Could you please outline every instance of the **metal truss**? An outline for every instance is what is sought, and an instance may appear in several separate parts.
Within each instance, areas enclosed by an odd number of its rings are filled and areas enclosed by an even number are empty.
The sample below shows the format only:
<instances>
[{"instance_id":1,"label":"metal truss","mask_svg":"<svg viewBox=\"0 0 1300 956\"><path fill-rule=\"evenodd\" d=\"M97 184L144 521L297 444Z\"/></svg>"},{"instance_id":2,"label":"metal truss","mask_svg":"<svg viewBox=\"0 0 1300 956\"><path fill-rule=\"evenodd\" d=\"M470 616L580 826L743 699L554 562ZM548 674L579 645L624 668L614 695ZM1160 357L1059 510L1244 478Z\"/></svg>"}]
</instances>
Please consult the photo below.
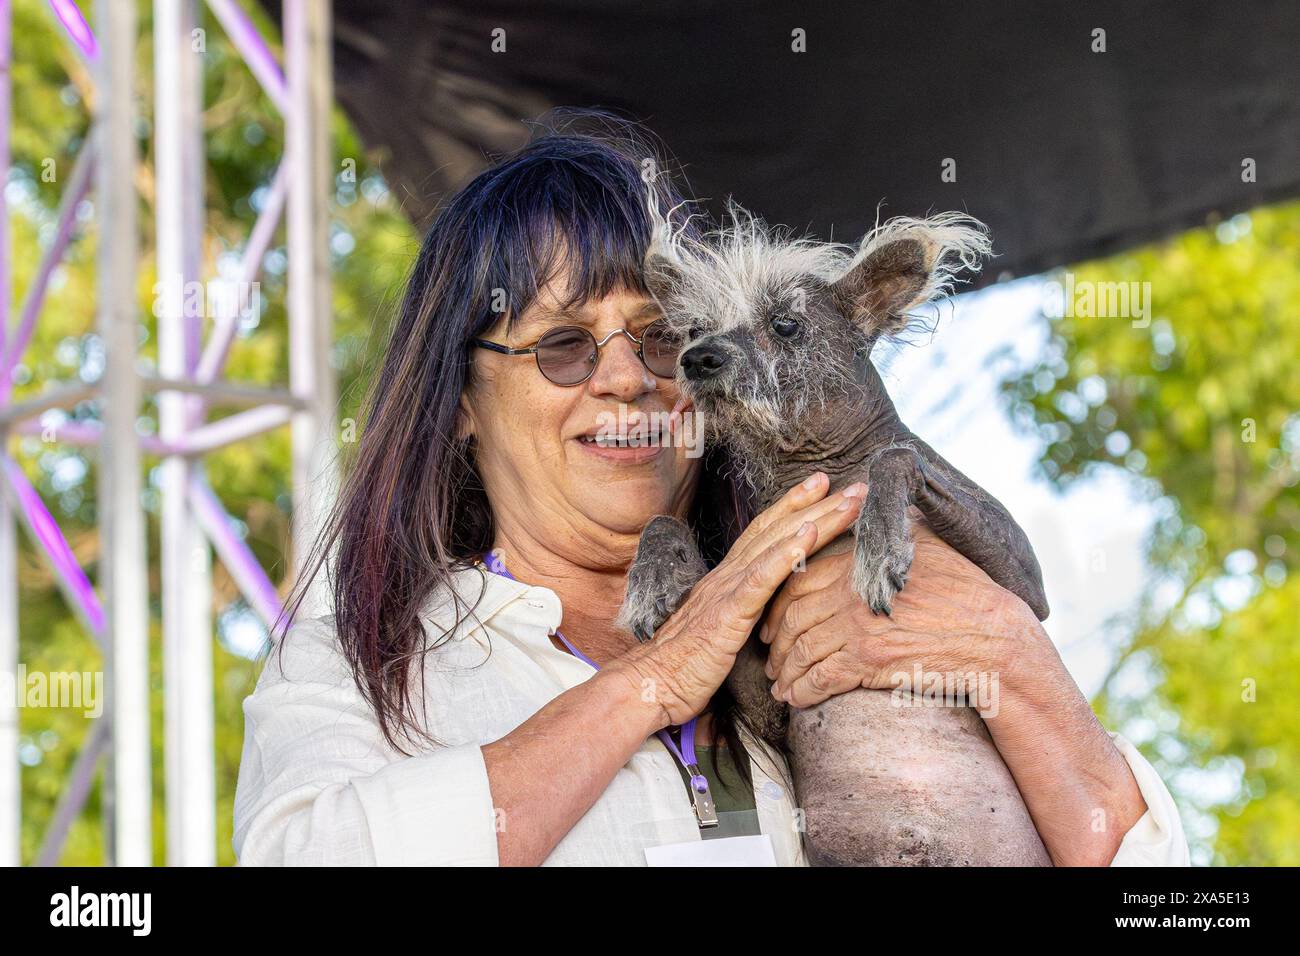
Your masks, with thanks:
<instances>
[{"instance_id":1,"label":"metal truss","mask_svg":"<svg viewBox=\"0 0 1300 956\"><path fill-rule=\"evenodd\" d=\"M64 186L55 232L12 324L8 315L10 282L7 229L0 230L0 517L0 676L15 681L19 666L17 528L25 529L106 660L107 706L85 740L37 857L37 864L57 863L69 827L81 811L102 759L107 859L116 865L149 865L153 862L147 551L141 485L143 455L160 457L166 860L169 865L214 865L216 858L211 553L215 554L269 630L282 610L281 598L203 475L204 454L278 427L292 428L293 559L304 559L337 489L334 425L336 388L329 361L331 322L327 203L333 176L328 127L332 95L329 0L284 0L283 69L236 0L208 0L209 8L285 122L285 154L243 252L236 285L253 283L282 216L287 219L290 382L284 390L228 382L222 374L240 323L239 296L227 297L208 330L180 294L161 296L158 303L158 376L137 371L139 246L134 187L137 157L132 82L138 25L134 2L97 0L95 34L70 0L48 0L51 13L96 77L98 115ZM204 170L202 56L194 51L199 0L154 0L155 144L157 271L161 283L200 283ZM97 327L105 349L105 372L97 383L49 383L39 397L11 401L11 374L30 342L53 272L73 239L78 205L94 188L99 232L97 259ZM98 450L99 589L84 573L54 518L10 452L10 437L34 434ZM0 864L19 864L20 794L17 706L0 711ZM11 0L0 0L0 168L9 168ZM100 421L50 424L46 413L87 400L97 401ZM142 437L135 425L146 394L158 396L159 434ZM213 422L206 413L213 402L242 409ZM0 188L0 222L9 222Z\"/></svg>"}]
</instances>

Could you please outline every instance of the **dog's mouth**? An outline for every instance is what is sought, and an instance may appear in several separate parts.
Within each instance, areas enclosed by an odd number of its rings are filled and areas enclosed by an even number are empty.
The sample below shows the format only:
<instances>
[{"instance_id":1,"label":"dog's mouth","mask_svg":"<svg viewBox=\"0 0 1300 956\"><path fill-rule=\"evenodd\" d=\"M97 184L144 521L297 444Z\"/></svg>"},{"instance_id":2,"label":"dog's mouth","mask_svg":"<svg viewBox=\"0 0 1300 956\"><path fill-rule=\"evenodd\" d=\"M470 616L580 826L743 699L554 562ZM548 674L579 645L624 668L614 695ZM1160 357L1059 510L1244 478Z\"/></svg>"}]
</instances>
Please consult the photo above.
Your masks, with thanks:
<instances>
[{"instance_id":1,"label":"dog's mouth","mask_svg":"<svg viewBox=\"0 0 1300 956\"><path fill-rule=\"evenodd\" d=\"M699 380L688 380L679 383L682 397L678 404L687 403L687 407L709 416L724 412L733 400L731 383L721 377Z\"/></svg>"}]
</instances>

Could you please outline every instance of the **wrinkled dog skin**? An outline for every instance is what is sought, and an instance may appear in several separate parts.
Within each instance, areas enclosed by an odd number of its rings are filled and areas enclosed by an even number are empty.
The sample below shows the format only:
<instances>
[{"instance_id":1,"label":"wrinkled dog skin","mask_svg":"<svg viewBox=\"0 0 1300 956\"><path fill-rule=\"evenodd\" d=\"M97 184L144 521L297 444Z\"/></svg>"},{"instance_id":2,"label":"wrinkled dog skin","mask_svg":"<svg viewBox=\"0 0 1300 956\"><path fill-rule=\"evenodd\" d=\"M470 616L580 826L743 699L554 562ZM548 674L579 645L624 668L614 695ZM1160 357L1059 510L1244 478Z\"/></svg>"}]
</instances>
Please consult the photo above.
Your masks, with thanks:
<instances>
[{"instance_id":1,"label":"wrinkled dog skin","mask_svg":"<svg viewBox=\"0 0 1300 956\"><path fill-rule=\"evenodd\" d=\"M982 225L958 213L885 222L855 248L790 237L731 204L728 224L699 241L686 241L651 207L657 228L644 266L647 285L685 342L676 379L703 419L710 442L726 446L729 460L753 487L760 510L817 469L830 475L832 491L862 479L869 489L853 531L826 546L827 554L854 549L852 587L875 612L888 614L913 562L907 512L915 507L939 535L1045 619L1048 612L1037 561L1023 532L1003 506L905 428L870 357L878 341L907 329L910 311L949 292L957 272L977 268L990 247ZM1049 859L1013 781L976 710L967 707L894 707L889 690L856 690L797 711L773 700L764 669L767 647L752 636L727 680L748 725L788 755L797 798L805 814L805 848L816 865L1049 865ZM689 527L662 515L647 525L632 566L620 623L645 640L665 621L706 571Z\"/></svg>"}]
</instances>

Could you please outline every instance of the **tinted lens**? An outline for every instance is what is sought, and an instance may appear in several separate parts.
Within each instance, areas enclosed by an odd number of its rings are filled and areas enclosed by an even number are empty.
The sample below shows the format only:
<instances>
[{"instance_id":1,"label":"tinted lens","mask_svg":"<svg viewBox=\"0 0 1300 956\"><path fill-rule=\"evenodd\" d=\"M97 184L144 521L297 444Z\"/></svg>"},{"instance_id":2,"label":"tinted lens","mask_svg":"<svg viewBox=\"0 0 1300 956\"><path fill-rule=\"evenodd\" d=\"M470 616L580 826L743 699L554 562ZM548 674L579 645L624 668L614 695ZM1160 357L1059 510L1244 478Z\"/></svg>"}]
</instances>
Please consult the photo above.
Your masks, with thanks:
<instances>
[{"instance_id":1,"label":"tinted lens","mask_svg":"<svg viewBox=\"0 0 1300 956\"><path fill-rule=\"evenodd\" d=\"M642 336L642 353L646 366L657 376L670 378L675 375L678 358L682 350L682 340L670 332L668 325L664 320L659 320L647 327Z\"/></svg>"},{"instance_id":2,"label":"tinted lens","mask_svg":"<svg viewBox=\"0 0 1300 956\"><path fill-rule=\"evenodd\" d=\"M562 385L578 384L587 378L595 367L597 359L597 347L595 338L586 330L575 327L563 327L550 330L538 340L536 356L540 370L552 382Z\"/></svg>"}]
</instances>

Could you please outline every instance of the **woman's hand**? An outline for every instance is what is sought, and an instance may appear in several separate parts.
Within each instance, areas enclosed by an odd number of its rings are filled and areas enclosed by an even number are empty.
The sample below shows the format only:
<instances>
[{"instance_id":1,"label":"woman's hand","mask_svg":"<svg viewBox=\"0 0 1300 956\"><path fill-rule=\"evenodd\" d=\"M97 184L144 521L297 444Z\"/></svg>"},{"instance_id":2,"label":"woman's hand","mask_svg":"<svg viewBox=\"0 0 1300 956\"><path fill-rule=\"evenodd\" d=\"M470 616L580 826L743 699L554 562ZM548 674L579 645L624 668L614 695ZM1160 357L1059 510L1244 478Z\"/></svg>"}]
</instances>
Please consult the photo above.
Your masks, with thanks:
<instances>
[{"instance_id":1,"label":"woman's hand","mask_svg":"<svg viewBox=\"0 0 1300 956\"><path fill-rule=\"evenodd\" d=\"M755 518L721 562L698 582L680 608L661 626L652 642L636 647L616 660L662 708L664 725L681 723L699 714L729 673L737 655L774 592L807 557L848 529L857 517L866 487L860 482L827 497L829 478L818 471Z\"/></svg>"},{"instance_id":2,"label":"woman's hand","mask_svg":"<svg viewBox=\"0 0 1300 956\"><path fill-rule=\"evenodd\" d=\"M852 554L824 555L808 563L806 573L793 575L769 610L761 636L771 645L767 676L775 678L774 693L797 707L807 707L857 687L892 689L913 686L916 669L927 675L976 677L984 687L964 687L967 701L979 709L997 749L1011 773L1055 865L1109 865L1125 835L1148 809L1128 764L1093 713L1034 614L1022 600L1001 587L918 520L912 524L916 552L907 584L895 598L891 617L875 616L849 586Z\"/></svg>"},{"instance_id":3,"label":"woman's hand","mask_svg":"<svg viewBox=\"0 0 1300 956\"><path fill-rule=\"evenodd\" d=\"M760 635L770 646L767 675L775 681L773 694L797 707L808 707L857 687L892 689L908 684L916 666L926 673L986 675L997 672L1011 643L1037 620L1022 600L994 583L982 570L952 548L919 519L912 523L916 551L907 584L897 595L891 616L877 615L853 592L850 582L853 552L823 556L808 563L806 572L792 576L773 603Z\"/></svg>"}]
</instances>

